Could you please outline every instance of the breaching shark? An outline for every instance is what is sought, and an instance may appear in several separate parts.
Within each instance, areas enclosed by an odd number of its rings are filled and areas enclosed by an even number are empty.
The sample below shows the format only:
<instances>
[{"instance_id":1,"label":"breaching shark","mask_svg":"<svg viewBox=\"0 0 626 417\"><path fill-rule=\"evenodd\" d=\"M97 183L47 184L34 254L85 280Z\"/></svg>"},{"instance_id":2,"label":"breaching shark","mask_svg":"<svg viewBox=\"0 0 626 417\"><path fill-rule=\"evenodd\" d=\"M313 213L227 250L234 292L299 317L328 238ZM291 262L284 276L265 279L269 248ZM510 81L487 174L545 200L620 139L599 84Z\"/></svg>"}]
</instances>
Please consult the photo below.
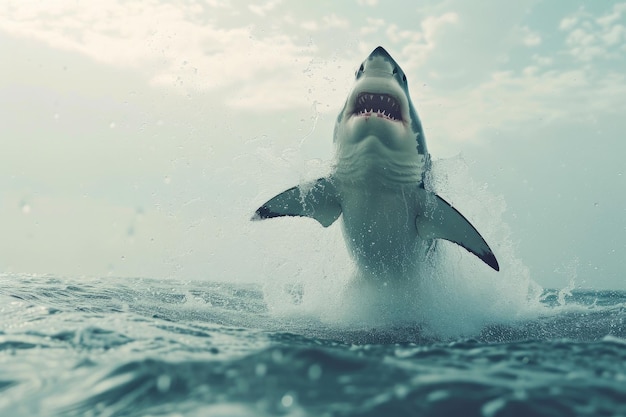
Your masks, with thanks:
<instances>
[{"instance_id":1,"label":"breaching shark","mask_svg":"<svg viewBox=\"0 0 626 417\"><path fill-rule=\"evenodd\" d=\"M326 228L342 215L343 233L347 247L356 264L359 273L382 279L386 282L394 276L408 277L419 273L419 268L426 260L437 239L444 239L460 245L498 272L499 268L495 255L479 233L464 216L442 198L431 191L426 184L431 167L431 159L427 149L421 122L409 95L406 74L384 48L379 46L365 60L356 72L354 85L337 119L334 131L336 157L331 175L289 189L277 195L257 209L252 219L257 220L286 216L303 216L315 219Z\"/></svg>"}]
</instances>

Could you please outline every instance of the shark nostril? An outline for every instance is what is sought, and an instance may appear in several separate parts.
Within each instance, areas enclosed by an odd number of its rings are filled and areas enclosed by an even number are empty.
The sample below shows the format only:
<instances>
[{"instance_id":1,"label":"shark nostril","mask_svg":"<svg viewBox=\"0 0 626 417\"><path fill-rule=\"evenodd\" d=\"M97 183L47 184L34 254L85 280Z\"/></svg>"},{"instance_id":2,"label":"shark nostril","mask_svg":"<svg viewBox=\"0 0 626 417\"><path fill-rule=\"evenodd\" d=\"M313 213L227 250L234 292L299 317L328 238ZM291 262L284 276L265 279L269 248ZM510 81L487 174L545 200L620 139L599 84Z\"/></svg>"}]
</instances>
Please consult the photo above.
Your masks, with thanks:
<instances>
[{"instance_id":1,"label":"shark nostril","mask_svg":"<svg viewBox=\"0 0 626 417\"><path fill-rule=\"evenodd\" d=\"M392 73L395 74L393 75L397 74L398 70L397 66L396 68L395 66Z\"/></svg>"}]
</instances>

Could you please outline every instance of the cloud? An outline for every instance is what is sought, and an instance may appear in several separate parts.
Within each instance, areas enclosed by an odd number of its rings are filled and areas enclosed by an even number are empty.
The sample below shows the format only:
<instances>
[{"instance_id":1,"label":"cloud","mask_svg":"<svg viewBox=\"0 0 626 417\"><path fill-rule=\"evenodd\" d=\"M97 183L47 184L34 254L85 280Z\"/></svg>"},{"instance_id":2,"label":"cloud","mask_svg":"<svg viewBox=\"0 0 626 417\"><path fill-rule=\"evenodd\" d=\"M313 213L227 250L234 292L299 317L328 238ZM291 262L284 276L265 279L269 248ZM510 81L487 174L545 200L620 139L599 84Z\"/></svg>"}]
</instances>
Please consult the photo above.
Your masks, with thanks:
<instances>
[{"instance_id":1,"label":"cloud","mask_svg":"<svg viewBox=\"0 0 626 417\"><path fill-rule=\"evenodd\" d=\"M260 29L239 17L226 24L227 17L238 12L223 2L196 4L173 4L149 1L127 3L112 1L99 8L84 7L70 0L47 4L29 3L0 4L0 14L9 18L0 21L0 30L13 36L34 39L56 48L76 52L113 67L130 69L144 75L152 85L169 87L184 93L191 91L211 92L212 96L230 108L251 110L258 113L296 108L307 108L317 102L319 112L334 111L341 104L350 85L353 69L363 57L366 41L359 42L344 55L321 59L324 54L316 43L298 37L287 30L264 26ZM555 58L535 54L525 67L512 72L496 71L487 83L483 76L494 69L481 67L481 82L470 91L476 106L463 111L480 118L475 108L491 109L500 116L503 124L528 118L527 112L551 100L550 94L572 97L571 89L588 89L595 82L588 73L579 74L577 80L588 80L587 85L567 86L563 79L573 73L554 73ZM384 30L384 35L399 51L396 58L409 74L424 66L449 28L458 27L462 19L460 14L449 11L425 17L416 29L408 29L397 24L389 24L383 17L369 18L359 32L363 36ZM624 42L624 26L620 23L626 12L624 5L615 5L611 11L597 18L583 11L564 17L559 26L566 34L567 51L580 60L588 61L595 57L615 53ZM351 23L340 14L330 12L317 18L291 17L281 23L319 32L350 29ZM518 45L536 46L542 43L542 36L525 25L513 31ZM505 108L490 107L494 97L501 97L500 103L518 99L526 104L523 111L506 112ZM253 18L277 7L280 2L272 0L257 6L249 15ZM480 127L459 113L467 132L474 132ZM439 68L427 68L427 73L436 74ZM448 96L448 103L464 99ZM438 91L444 103L446 92ZM564 90L553 90L558 85Z\"/></svg>"},{"instance_id":2,"label":"cloud","mask_svg":"<svg viewBox=\"0 0 626 417\"><path fill-rule=\"evenodd\" d=\"M60 1L48 4L24 3L14 6L5 3L0 6L0 14L8 18L0 20L0 30L14 37L33 39L47 44L53 48L76 52L109 66L133 70L144 74L152 84L174 87L182 92L193 90L211 90L242 85L265 73L282 73L288 78L291 74L300 73L313 56L316 49L313 45L299 44L290 36L273 31L255 32L254 27L248 24L231 27L218 27L214 21L225 10L221 3L213 2L210 11L196 4L173 4L147 1L129 3L112 1L95 8L70 1ZM348 23L333 14L323 19L323 25L339 27ZM267 2L257 12L266 11L276 6L277 2ZM277 95L267 96L265 102L270 101ZM286 103L284 99L277 97L278 102Z\"/></svg>"},{"instance_id":3,"label":"cloud","mask_svg":"<svg viewBox=\"0 0 626 417\"><path fill-rule=\"evenodd\" d=\"M448 12L438 16L431 16L423 20L421 24L426 37L428 38L433 36L443 26L447 24L456 23L459 21L459 17L457 13L452 12Z\"/></svg>"},{"instance_id":4,"label":"cloud","mask_svg":"<svg viewBox=\"0 0 626 417\"><path fill-rule=\"evenodd\" d=\"M523 26L521 30L522 43L527 46L532 47L541 44L542 40L541 36L536 32L531 31L527 26Z\"/></svg>"},{"instance_id":5,"label":"cloud","mask_svg":"<svg viewBox=\"0 0 626 417\"><path fill-rule=\"evenodd\" d=\"M428 88L421 88L418 95L420 112L424 113L427 128L434 128L434 132L427 132L433 144L450 139L479 141L486 130L501 131L524 129L527 124L549 124L555 122L568 123L573 120L582 124L593 124L599 115L614 115L626 111L626 76L617 68L610 65L598 65L596 59L623 60L623 50L620 58L620 49L625 43L622 21L626 15L626 8L616 4L608 13L594 16L582 9L562 19L559 27L566 35L561 48L556 47L550 56L544 52L532 54L526 62L521 54L514 63L500 62L490 67L482 66L483 74L488 75L488 79L463 79L462 90L441 88L434 92ZM515 41L510 44L510 49L520 44L535 47L541 44L542 37L525 25L512 28L511 36ZM568 55L586 64L572 66ZM426 47L420 51L426 53Z\"/></svg>"},{"instance_id":6,"label":"cloud","mask_svg":"<svg viewBox=\"0 0 626 417\"><path fill-rule=\"evenodd\" d=\"M597 114L617 114L626 111L626 103L623 99L626 95L626 76L618 72L609 72L599 77L583 68L567 70L550 69L542 71L540 67L531 65L518 72L514 71L493 72L489 79L461 93L455 92L435 96L423 95L420 106L428 116L428 126L435 126L438 136L455 138L459 140L478 140L486 129L502 131L523 129L527 123L545 124L557 121L574 120L580 123L593 123Z\"/></svg>"},{"instance_id":7,"label":"cloud","mask_svg":"<svg viewBox=\"0 0 626 417\"><path fill-rule=\"evenodd\" d=\"M309 20L302 22L301 25L302 28L308 31L315 31L319 30L319 25L317 21L313 20Z\"/></svg>"},{"instance_id":8,"label":"cloud","mask_svg":"<svg viewBox=\"0 0 626 417\"><path fill-rule=\"evenodd\" d=\"M283 1L281 0L270 0L263 4L262 5L252 4L248 5L248 9L253 13L259 16L265 16L268 12L272 10Z\"/></svg>"},{"instance_id":9,"label":"cloud","mask_svg":"<svg viewBox=\"0 0 626 417\"><path fill-rule=\"evenodd\" d=\"M340 17L334 13L323 15L320 19L306 19L299 22L292 18L291 17L289 23L309 32L314 32L335 29L347 29L350 27L350 23L347 19Z\"/></svg>"},{"instance_id":10,"label":"cloud","mask_svg":"<svg viewBox=\"0 0 626 417\"><path fill-rule=\"evenodd\" d=\"M332 13L332 14L324 16L322 19L323 24L322 27L329 28L346 28L350 26L349 21L346 19L338 17L336 14Z\"/></svg>"},{"instance_id":11,"label":"cloud","mask_svg":"<svg viewBox=\"0 0 626 417\"><path fill-rule=\"evenodd\" d=\"M542 56L538 54L534 54L532 57L533 62L537 65L543 67L552 65L554 61L555 60L551 57Z\"/></svg>"},{"instance_id":12,"label":"cloud","mask_svg":"<svg viewBox=\"0 0 626 417\"><path fill-rule=\"evenodd\" d=\"M258 5L241 7L252 12L244 18L236 7L217 0L207 3L174 3L145 0L138 2L109 1L96 8L69 0L50 3L0 3L0 15L8 17L0 21L0 31L15 37L33 39L55 48L79 53L108 66L134 71L146 78L151 85L170 88L184 95L197 92L216 91L227 106L262 111L310 107L312 102L342 103L345 92L339 83L349 85L354 66L361 60L367 40L360 41L343 56L331 56L326 62L311 64L321 55L319 46L293 27L317 32L317 38L336 49L335 33L348 31L352 23L343 15L333 12L317 17L288 15L270 25L257 24L258 19L279 6L281 0L270 0ZM421 30L404 29L395 25L389 26L385 34L391 42L402 45L400 60L410 69L423 64L426 57L434 47L436 38L443 28L458 21L458 15L450 12L422 19ZM379 31L386 23L382 18L366 18L367 26L360 30L362 35Z\"/></svg>"},{"instance_id":13,"label":"cloud","mask_svg":"<svg viewBox=\"0 0 626 417\"><path fill-rule=\"evenodd\" d=\"M385 33L387 37L392 43L402 45L400 61L402 61L402 66L405 71L415 70L424 64L429 54L434 50L436 43L436 37L442 32L443 28L452 24L456 24L459 20L459 16L455 13L450 12L435 16L430 16L422 20L420 26L422 30L414 30L402 29L395 24L389 25ZM373 20L370 22L374 26L384 26L384 21Z\"/></svg>"},{"instance_id":14,"label":"cloud","mask_svg":"<svg viewBox=\"0 0 626 417\"><path fill-rule=\"evenodd\" d=\"M385 20L381 18L372 18L368 17L366 20L366 24L360 28L359 32L361 36L362 36L378 32L379 29L384 26Z\"/></svg>"},{"instance_id":15,"label":"cloud","mask_svg":"<svg viewBox=\"0 0 626 417\"><path fill-rule=\"evenodd\" d=\"M603 40L607 46L611 46L616 45L626 39L626 28L622 25L615 25L602 35Z\"/></svg>"},{"instance_id":16,"label":"cloud","mask_svg":"<svg viewBox=\"0 0 626 417\"><path fill-rule=\"evenodd\" d=\"M562 19L559 26L562 31L567 32L566 42L568 47L568 53L578 61L587 62L597 59L616 59L624 54L618 48L626 42L626 2L613 5L612 11L599 17L595 17L584 9L580 9L571 15Z\"/></svg>"},{"instance_id":17,"label":"cloud","mask_svg":"<svg viewBox=\"0 0 626 417\"><path fill-rule=\"evenodd\" d=\"M559 29L564 30L569 30L577 24L578 20L578 18L574 16L570 16L572 17L567 17L562 19L559 25Z\"/></svg>"},{"instance_id":18,"label":"cloud","mask_svg":"<svg viewBox=\"0 0 626 417\"><path fill-rule=\"evenodd\" d=\"M611 13L602 16L594 20L599 24L604 27L613 25L617 21L622 20L622 14L626 13L626 3L620 3L614 5Z\"/></svg>"}]
</instances>

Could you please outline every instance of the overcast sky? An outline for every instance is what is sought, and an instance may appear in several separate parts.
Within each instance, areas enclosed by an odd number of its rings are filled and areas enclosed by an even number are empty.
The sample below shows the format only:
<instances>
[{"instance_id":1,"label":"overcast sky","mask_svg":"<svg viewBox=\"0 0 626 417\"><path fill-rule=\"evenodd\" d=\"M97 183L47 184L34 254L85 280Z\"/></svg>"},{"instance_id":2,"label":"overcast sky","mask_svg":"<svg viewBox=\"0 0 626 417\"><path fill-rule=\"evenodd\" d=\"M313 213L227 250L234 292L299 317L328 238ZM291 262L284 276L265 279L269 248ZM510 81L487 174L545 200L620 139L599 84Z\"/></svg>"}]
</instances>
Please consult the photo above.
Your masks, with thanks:
<instances>
[{"instance_id":1,"label":"overcast sky","mask_svg":"<svg viewBox=\"0 0 626 417\"><path fill-rule=\"evenodd\" d=\"M307 258L310 266L332 259L343 248L337 227L327 231L303 218L251 224L249 216L260 203L287 187L328 172L333 155L332 129L359 64L377 45L383 45L407 73L412 97L423 122L430 151L444 177L439 191L485 232L496 253L509 247L534 280L545 287L564 287L574 278L576 286L626 289L626 143L626 1L446 1L396 2L371 0L299 2L273 0L253 4L239 0L99 2L96 7L87 2L60 1L0 3L0 272L51 273L57 275L168 277L177 279L256 280L275 273L274 268L298 271L298 259Z\"/></svg>"}]
</instances>

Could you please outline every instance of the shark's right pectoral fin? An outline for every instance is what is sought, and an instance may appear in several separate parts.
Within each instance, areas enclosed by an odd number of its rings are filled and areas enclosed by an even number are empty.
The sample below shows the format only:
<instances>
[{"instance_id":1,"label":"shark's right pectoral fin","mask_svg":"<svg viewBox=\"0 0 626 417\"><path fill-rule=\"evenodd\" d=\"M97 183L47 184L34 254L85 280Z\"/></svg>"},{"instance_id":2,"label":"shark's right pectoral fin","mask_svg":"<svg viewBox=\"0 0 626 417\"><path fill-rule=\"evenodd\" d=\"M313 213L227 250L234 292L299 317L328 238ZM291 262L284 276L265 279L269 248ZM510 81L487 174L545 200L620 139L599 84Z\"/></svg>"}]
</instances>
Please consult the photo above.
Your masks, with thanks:
<instances>
[{"instance_id":1,"label":"shark's right pectoral fin","mask_svg":"<svg viewBox=\"0 0 626 417\"><path fill-rule=\"evenodd\" d=\"M422 239L444 239L456 243L475 255L495 270L499 272L499 265L495 256L485 241L479 233L464 216L448 203L439 196L429 192L422 190L423 194L420 199L420 209L416 221L416 226L418 234Z\"/></svg>"},{"instance_id":2,"label":"shark's right pectoral fin","mask_svg":"<svg viewBox=\"0 0 626 417\"><path fill-rule=\"evenodd\" d=\"M276 196L268 201L256 210L252 220L260 220L270 218L285 216L301 216L313 218L319 222L322 226L327 227L331 225L340 215L342 211L336 188L330 179L326 178L321 178L311 183L305 184L291 188Z\"/></svg>"}]
</instances>

